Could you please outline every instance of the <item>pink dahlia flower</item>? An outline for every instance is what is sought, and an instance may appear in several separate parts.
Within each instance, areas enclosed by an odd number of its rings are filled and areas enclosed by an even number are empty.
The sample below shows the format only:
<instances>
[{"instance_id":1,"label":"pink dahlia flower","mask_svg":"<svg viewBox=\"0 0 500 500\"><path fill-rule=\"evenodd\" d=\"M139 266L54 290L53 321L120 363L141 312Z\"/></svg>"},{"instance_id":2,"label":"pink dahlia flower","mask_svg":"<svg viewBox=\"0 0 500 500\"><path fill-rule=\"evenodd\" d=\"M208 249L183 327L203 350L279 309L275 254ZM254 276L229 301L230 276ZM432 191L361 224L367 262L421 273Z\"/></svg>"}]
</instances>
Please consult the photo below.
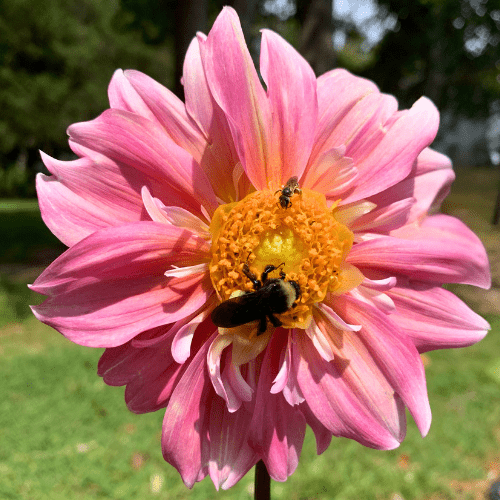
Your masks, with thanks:
<instances>
[{"instance_id":1,"label":"pink dahlia flower","mask_svg":"<svg viewBox=\"0 0 500 500\"><path fill-rule=\"evenodd\" d=\"M395 449L406 435L405 406L424 436L432 422L420 352L471 345L483 337L490 326L441 284L465 283L487 288L491 284L487 256L479 239L457 219L433 213L446 194L454 177L448 158L428 148L438 130L438 111L428 99L420 98L410 110L398 111L395 98L381 93L373 83L339 68L316 78L308 63L276 33L263 30L260 69L266 88L262 86L247 49L236 12L225 7L207 36L199 35L189 47L184 66L185 104L157 82L136 71L116 71L109 86L110 109L94 120L69 127L70 146L80 159L65 162L41 155L52 176L39 175L37 186L42 216L51 231L70 247L31 286L48 298L32 310L39 319L80 345L106 348L97 368L107 385L126 385L125 398L130 411L141 413L165 408L162 442L163 454L189 487L209 474L216 487L230 488L261 458L273 479L283 482L297 467L307 423L315 433L318 453L325 451L334 435L350 438L375 449ZM294 281L301 289L282 313L265 317L268 300L242 325L217 329L210 314L222 302L246 292L255 293L247 268L258 278L268 264L280 267L268 276L280 285ZM281 206L282 186L295 175L300 188Z\"/></svg>"}]
</instances>

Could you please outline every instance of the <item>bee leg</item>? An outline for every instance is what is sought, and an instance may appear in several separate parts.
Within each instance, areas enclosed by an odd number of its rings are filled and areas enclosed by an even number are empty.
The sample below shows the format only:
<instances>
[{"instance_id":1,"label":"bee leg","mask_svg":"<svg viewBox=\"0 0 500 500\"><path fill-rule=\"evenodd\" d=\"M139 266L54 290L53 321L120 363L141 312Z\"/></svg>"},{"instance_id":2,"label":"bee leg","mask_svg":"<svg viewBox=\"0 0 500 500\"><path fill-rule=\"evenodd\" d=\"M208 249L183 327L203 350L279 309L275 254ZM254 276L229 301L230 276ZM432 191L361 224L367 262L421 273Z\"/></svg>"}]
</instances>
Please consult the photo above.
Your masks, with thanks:
<instances>
[{"instance_id":1,"label":"bee leg","mask_svg":"<svg viewBox=\"0 0 500 500\"><path fill-rule=\"evenodd\" d=\"M255 274L251 272L247 263L246 262L243 266L243 272L247 278L251 281L253 285L255 290L257 290L261 288L262 284L257 278Z\"/></svg>"},{"instance_id":2,"label":"bee leg","mask_svg":"<svg viewBox=\"0 0 500 500\"><path fill-rule=\"evenodd\" d=\"M283 323L277 318L272 314L268 314L268 317L270 321L273 325L273 326L277 327L282 326Z\"/></svg>"},{"instance_id":3,"label":"bee leg","mask_svg":"<svg viewBox=\"0 0 500 500\"><path fill-rule=\"evenodd\" d=\"M260 321L258 332L257 331L257 336L259 336L263 334L267 329L267 321L265 316L263 316Z\"/></svg>"},{"instance_id":4,"label":"bee leg","mask_svg":"<svg viewBox=\"0 0 500 500\"><path fill-rule=\"evenodd\" d=\"M266 266L261 276L261 282L264 283L268 280L268 274L273 271L279 269L282 265L283 267L285 263L281 263L279 266L269 265ZM286 275L285 275L282 270L280 273L280 276L283 280Z\"/></svg>"}]
</instances>

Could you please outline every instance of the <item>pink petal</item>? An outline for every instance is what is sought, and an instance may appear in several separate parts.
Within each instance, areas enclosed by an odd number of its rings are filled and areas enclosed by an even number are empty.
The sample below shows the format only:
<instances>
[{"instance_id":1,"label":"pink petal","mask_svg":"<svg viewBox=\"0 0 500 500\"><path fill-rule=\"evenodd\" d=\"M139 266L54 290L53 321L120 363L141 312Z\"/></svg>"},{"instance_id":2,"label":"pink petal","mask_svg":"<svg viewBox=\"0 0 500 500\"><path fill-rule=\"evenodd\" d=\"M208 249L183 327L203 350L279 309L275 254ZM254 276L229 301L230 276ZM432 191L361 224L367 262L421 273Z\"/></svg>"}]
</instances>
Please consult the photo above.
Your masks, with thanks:
<instances>
[{"instance_id":1,"label":"pink petal","mask_svg":"<svg viewBox=\"0 0 500 500\"><path fill-rule=\"evenodd\" d=\"M449 158L426 147L419 155L411 173L407 178L386 190L374 196L370 197L370 201L376 203L379 209L405 199L411 198L415 200L408 215L408 222L418 220L430 210L437 209L449 192L451 184L455 177Z\"/></svg>"},{"instance_id":2,"label":"pink petal","mask_svg":"<svg viewBox=\"0 0 500 500\"><path fill-rule=\"evenodd\" d=\"M363 328L356 334L368 352L366 358L372 358L396 393L400 396L412 415L422 435L426 435L429 429L431 421L431 412L427 394L424 368L419 354L411 340L404 335L390 318L376 308L347 295L345 295L336 299L336 307L350 321L362 324Z\"/></svg>"},{"instance_id":3,"label":"pink petal","mask_svg":"<svg viewBox=\"0 0 500 500\"><path fill-rule=\"evenodd\" d=\"M195 37L188 48L184 64L183 78L187 110L203 131L210 145L205 150L200 163L211 183L217 196L226 202L235 201L238 197L233 180L233 170L239 160L226 116L220 107L215 101L210 93L201 58L199 42ZM206 37L199 34L200 39L205 41Z\"/></svg>"},{"instance_id":4,"label":"pink petal","mask_svg":"<svg viewBox=\"0 0 500 500\"><path fill-rule=\"evenodd\" d=\"M129 172L120 172L116 166L104 161L97 163L85 158L67 162L54 159L41 152L42 160L53 176L49 177L42 174L37 174L37 191L42 217L49 228L61 241L70 246L97 230L122 223L140 220L142 216L142 203L138 194L134 189L134 176L123 177Z\"/></svg>"},{"instance_id":5,"label":"pink petal","mask_svg":"<svg viewBox=\"0 0 500 500\"><path fill-rule=\"evenodd\" d=\"M142 354L142 364L136 363L133 375L127 382L125 393L125 398L128 408L135 413L142 413L156 411L167 406L170 396L188 367L190 362L179 364L174 361L171 351L173 335L160 335L160 340L153 347L137 348ZM193 341L193 352L197 352L213 332L213 326L210 321L206 321L197 326L196 337ZM136 345L136 339L132 339L131 344Z\"/></svg>"},{"instance_id":6,"label":"pink petal","mask_svg":"<svg viewBox=\"0 0 500 500\"><path fill-rule=\"evenodd\" d=\"M289 178L295 175L300 178L306 166L312 148L315 135L318 111L316 88L316 78L312 69L305 59L290 45L277 34L269 30L262 30L260 61L261 74L266 84L272 117L271 145L274 149L273 158L279 158L279 161L274 161L267 166L266 179L278 180L278 186L285 183Z\"/></svg>"},{"instance_id":7,"label":"pink petal","mask_svg":"<svg viewBox=\"0 0 500 500\"><path fill-rule=\"evenodd\" d=\"M208 132L214 119L215 108L216 104L210 92L202 63L199 44L206 41L206 35L198 34L200 41L195 36L189 46L184 60L182 81L184 89L186 110L208 138Z\"/></svg>"},{"instance_id":8,"label":"pink petal","mask_svg":"<svg viewBox=\"0 0 500 500\"><path fill-rule=\"evenodd\" d=\"M218 205L214 193L206 176L199 166L189 154L170 140L160 128L148 120L125 111L117 110L108 110L93 121L75 124L69 127L68 131L73 142L102 154L114 161L138 169L144 174L153 178L167 187L177 191L177 197L182 199L184 208L188 208L195 213L200 213L200 205L204 205L209 210L214 210Z\"/></svg>"},{"instance_id":9,"label":"pink petal","mask_svg":"<svg viewBox=\"0 0 500 500\"><path fill-rule=\"evenodd\" d=\"M411 283L395 287L388 293L396 305L396 313L390 316L412 340L420 353L436 349L463 347L471 345L482 339L490 328L489 324L482 318L471 310L467 305L450 292L439 287L420 283Z\"/></svg>"},{"instance_id":10,"label":"pink petal","mask_svg":"<svg viewBox=\"0 0 500 500\"><path fill-rule=\"evenodd\" d=\"M248 432L253 413L243 406L237 412L229 413L224 401L220 398L214 397L211 402L210 434L210 447L209 470L210 476L216 488L228 489L238 482L258 460L258 456L248 443Z\"/></svg>"},{"instance_id":11,"label":"pink petal","mask_svg":"<svg viewBox=\"0 0 500 500\"><path fill-rule=\"evenodd\" d=\"M300 405L300 409L306 419L306 423L310 426L313 431L315 435L317 446L317 454L319 455L323 453L329 446L331 442L332 434L316 417L309 407L306 401Z\"/></svg>"},{"instance_id":12,"label":"pink petal","mask_svg":"<svg viewBox=\"0 0 500 500\"><path fill-rule=\"evenodd\" d=\"M139 115L159 124L151 109L149 108L130 82L121 69L117 69L114 73L112 78L108 87L108 96L111 108L125 110Z\"/></svg>"},{"instance_id":13,"label":"pink petal","mask_svg":"<svg viewBox=\"0 0 500 500\"><path fill-rule=\"evenodd\" d=\"M139 349L135 347L134 340L116 347L106 348L99 361L97 372L99 376L103 377L105 383L111 386L121 386L126 384L135 377L137 372L144 363L144 359L148 358L149 354L157 352L157 351ZM151 341L159 337L167 338L163 335L169 330L169 325L163 325L141 333L138 337L144 342L148 339ZM173 359L170 355L164 358L171 361L166 361L167 366ZM143 357L144 353L147 356Z\"/></svg>"},{"instance_id":14,"label":"pink petal","mask_svg":"<svg viewBox=\"0 0 500 500\"><path fill-rule=\"evenodd\" d=\"M357 397L362 406L372 415L381 426L386 428L399 442L403 440L406 429L406 421L404 415L404 406L398 398L382 370L375 361L369 351L360 340L360 333L364 327L355 332L339 329L332 324L329 318L322 309L315 311L314 317L315 322L325 337L329 340L334 357L334 365L341 372L347 386ZM336 303L332 299L332 305ZM345 316L344 310L341 315Z\"/></svg>"},{"instance_id":15,"label":"pink petal","mask_svg":"<svg viewBox=\"0 0 500 500\"><path fill-rule=\"evenodd\" d=\"M297 406L291 406L285 399L282 394L271 394L270 391L278 370L280 354L285 347L286 337L274 334L271 338L263 360L257 388L254 414L250 426L249 438L251 446L264 461L271 477L277 481L284 481L293 473L297 466L305 433L306 424L303 416Z\"/></svg>"},{"instance_id":16,"label":"pink petal","mask_svg":"<svg viewBox=\"0 0 500 500\"><path fill-rule=\"evenodd\" d=\"M347 259L352 264L363 269L383 270L392 275L402 275L417 280L439 283L462 283L471 284L487 289L491 282L488 259L485 249L476 235L457 219L442 214L426 218L420 226L413 224L404 227L392 233L395 237L384 236L354 245Z\"/></svg>"},{"instance_id":17,"label":"pink petal","mask_svg":"<svg viewBox=\"0 0 500 500\"><path fill-rule=\"evenodd\" d=\"M208 348L217 334L216 331L201 347L183 375L173 392L166 410L163 422L162 445L163 457L178 470L186 486L191 488L198 479L203 468L208 464L210 447L208 434L211 420L209 408L211 399L215 396L205 367Z\"/></svg>"},{"instance_id":18,"label":"pink petal","mask_svg":"<svg viewBox=\"0 0 500 500\"><path fill-rule=\"evenodd\" d=\"M399 115L384 127L380 126L366 142L354 152L347 148L346 154L352 157L360 173L358 185L348 196L343 199L343 203L349 203L378 193L404 179L411 172L413 164L419 154L426 147L434 140L439 124L439 115L437 110L430 100L422 97L413 105L411 109Z\"/></svg>"},{"instance_id":19,"label":"pink petal","mask_svg":"<svg viewBox=\"0 0 500 500\"><path fill-rule=\"evenodd\" d=\"M217 18L205 42L200 41L200 48L205 72L211 93L217 103L226 115L239 158L252 184L258 189L268 188L268 183L278 187L280 180L267 177L269 165L269 135L270 111L267 97L259 79L246 45L237 14L231 7L225 7Z\"/></svg>"},{"instance_id":20,"label":"pink petal","mask_svg":"<svg viewBox=\"0 0 500 500\"><path fill-rule=\"evenodd\" d=\"M366 446L379 449L392 449L398 446L402 437L398 431L398 440L389 429L387 423L381 423L378 414L377 399L389 401L388 395L375 393L374 402L370 404L372 376L357 383L363 392L357 393L351 385L356 382L355 372L346 380L345 373L350 367L350 359L339 359L328 363L318 353L309 339L302 335L296 335L293 350L298 367L297 376L298 382L307 404L317 420L330 432L337 436L347 437L355 440ZM395 414L400 422L398 426L404 432L404 410L396 407L388 415ZM362 361L357 354L353 358L357 368L364 375L370 372L369 367L363 368ZM382 386L384 382L382 378L376 386ZM393 405L397 406L396 398ZM367 384L365 388L361 383Z\"/></svg>"},{"instance_id":21,"label":"pink petal","mask_svg":"<svg viewBox=\"0 0 500 500\"><path fill-rule=\"evenodd\" d=\"M335 69L320 76L317 80L318 110L318 123L313 151L307 168L308 170L316 163L318 159L324 152L340 146L344 143L335 140L330 141L331 136L333 131L336 130L342 120L359 101L369 94L374 93L378 93L378 89L374 83L368 80L361 78L355 76L343 69Z\"/></svg>"},{"instance_id":22,"label":"pink petal","mask_svg":"<svg viewBox=\"0 0 500 500\"><path fill-rule=\"evenodd\" d=\"M207 144L205 138L196 124L187 113L183 102L168 89L145 74L134 70L126 70L124 76L147 107L150 113L142 114L142 108L137 109L132 106L121 108L133 112L150 119L152 114L155 122L159 124L173 142L188 152L199 163Z\"/></svg>"},{"instance_id":23,"label":"pink petal","mask_svg":"<svg viewBox=\"0 0 500 500\"><path fill-rule=\"evenodd\" d=\"M174 263L187 264L205 257L208 251L208 243L185 230L152 222L141 222L100 230L73 246L51 264L33 284L31 289L49 296L41 305L32 308L38 318L56 329L76 343L97 347L109 347L122 344L143 331L164 324L174 322L190 314L206 303L213 290L208 275L202 274L168 280L163 274L165 268Z\"/></svg>"}]
</instances>

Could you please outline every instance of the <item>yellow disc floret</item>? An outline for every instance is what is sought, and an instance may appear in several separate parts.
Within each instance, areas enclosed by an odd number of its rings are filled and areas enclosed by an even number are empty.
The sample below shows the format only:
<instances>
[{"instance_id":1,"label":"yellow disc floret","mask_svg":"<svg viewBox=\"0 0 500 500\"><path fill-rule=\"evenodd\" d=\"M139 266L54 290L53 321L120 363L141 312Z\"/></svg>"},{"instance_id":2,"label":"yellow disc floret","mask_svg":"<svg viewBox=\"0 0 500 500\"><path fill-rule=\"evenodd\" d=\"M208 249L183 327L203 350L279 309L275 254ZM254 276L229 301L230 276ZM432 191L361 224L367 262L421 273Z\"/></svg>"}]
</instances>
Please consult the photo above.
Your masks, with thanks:
<instances>
[{"instance_id":1,"label":"yellow disc floret","mask_svg":"<svg viewBox=\"0 0 500 500\"><path fill-rule=\"evenodd\" d=\"M245 263L249 265L252 272L259 276L268 264L278 266L283 263L282 269L286 274L286 280L296 281L300 286L301 294L297 306L278 316L286 328L305 328L310 322L313 304L323 301L327 293L343 289L343 275L341 271L345 260L353 244L353 234L348 228L336 220L323 195L304 188L301 193L294 195L292 205L285 209L280 206L273 191L258 191L250 194L241 201L220 206L215 213L210 228L212 239L212 259L210 265L211 280L220 300L224 301L230 298L235 291L253 291L253 284L242 271Z\"/></svg>"}]
</instances>

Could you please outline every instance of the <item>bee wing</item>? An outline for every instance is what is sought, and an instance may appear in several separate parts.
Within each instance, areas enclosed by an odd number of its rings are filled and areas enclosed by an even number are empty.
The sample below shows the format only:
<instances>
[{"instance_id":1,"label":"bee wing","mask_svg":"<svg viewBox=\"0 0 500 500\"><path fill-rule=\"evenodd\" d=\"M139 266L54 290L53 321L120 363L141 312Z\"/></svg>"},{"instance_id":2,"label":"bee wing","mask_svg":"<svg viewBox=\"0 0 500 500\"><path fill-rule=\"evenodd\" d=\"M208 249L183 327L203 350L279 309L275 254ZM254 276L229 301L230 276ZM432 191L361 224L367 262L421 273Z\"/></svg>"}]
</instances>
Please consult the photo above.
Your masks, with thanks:
<instances>
[{"instance_id":1,"label":"bee wing","mask_svg":"<svg viewBox=\"0 0 500 500\"><path fill-rule=\"evenodd\" d=\"M262 317L262 306L259 294L254 292L233 298L223 302L214 309L211 315L211 319L216 326L226 328L230 328L248 323Z\"/></svg>"}]
</instances>

